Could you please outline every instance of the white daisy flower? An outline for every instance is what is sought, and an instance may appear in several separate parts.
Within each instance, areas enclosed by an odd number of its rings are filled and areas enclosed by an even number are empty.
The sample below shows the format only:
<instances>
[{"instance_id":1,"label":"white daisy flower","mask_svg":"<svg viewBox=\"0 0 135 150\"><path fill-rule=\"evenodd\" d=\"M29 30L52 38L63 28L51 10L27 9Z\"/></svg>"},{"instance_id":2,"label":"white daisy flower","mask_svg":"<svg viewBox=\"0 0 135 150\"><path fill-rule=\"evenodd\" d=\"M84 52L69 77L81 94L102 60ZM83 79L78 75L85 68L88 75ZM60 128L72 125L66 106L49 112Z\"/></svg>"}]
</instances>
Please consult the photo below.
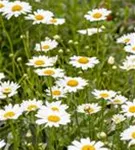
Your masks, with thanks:
<instances>
[{"instance_id":1,"label":"white daisy flower","mask_svg":"<svg viewBox=\"0 0 135 150\"><path fill-rule=\"evenodd\" d=\"M116 95L114 98L110 99L111 104L118 105L120 105L126 102L127 100L127 98L121 95Z\"/></svg>"},{"instance_id":2,"label":"white daisy flower","mask_svg":"<svg viewBox=\"0 0 135 150\"><path fill-rule=\"evenodd\" d=\"M99 104L93 103L91 104L87 103L88 104L83 104L78 106L77 109L78 112L87 114L91 114L96 113L101 110L101 107L97 105Z\"/></svg>"},{"instance_id":3,"label":"white daisy flower","mask_svg":"<svg viewBox=\"0 0 135 150\"><path fill-rule=\"evenodd\" d=\"M62 102L60 101L52 102L50 103L46 101L46 105L40 108L41 111L41 108L44 112L45 109L48 110L61 112L65 112L66 110L67 108L68 110L68 106L66 104L62 104Z\"/></svg>"},{"instance_id":4,"label":"white daisy flower","mask_svg":"<svg viewBox=\"0 0 135 150\"><path fill-rule=\"evenodd\" d=\"M131 116L135 117L135 100L134 98L133 102L128 101L120 107L122 107L122 113L124 113L124 115L128 117L133 117Z\"/></svg>"},{"instance_id":5,"label":"white daisy flower","mask_svg":"<svg viewBox=\"0 0 135 150\"><path fill-rule=\"evenodd\" d=\"M45 90L47 94L45 95L52 96L52 98L57 100L61 98L65 98L66 96L67 90L62 87L54 86L52 87L51 88L51 92L50 89L47 89Z\"/></svg>"},{"instance_id":6,"label":"white daisy flower","mask_svg":"<svg viewBox=\"0 0 135 150\"><path fill-rule=\"evenodd\" d=\"M4 73L0 73L0 79L1 81L4 77L5 79L5 77Z\"/></svg>"},{"instance_id":7,"label":"white daisy flower","mask_svg":"<svg viewBox=\"0 0 135 150\"><path fill-rule=\"evenodd\" d=\"M41 43L37 43L35 47L36 52L37 51L41 51L46 52L51 50L57 47L58 43L54 40L52 40L48 38L44 41L41 41Z\"/></svg>"},{"instance_id":8,"label":"white daisy flower","mask_svg":"<svg viewBox=\"0 0 135 150\"><path fill-rule=\"evenodd\" d=\"M56 85L65 87L65 89L69 92L78 92L76 91L82 89L87 85L87 81L86 80L81 78L82 77L64 77L64 79L61 79L56 82Z\"/></svg>"},{"instance_id":9,"label":"white daisy flower","mask_svg":"<svg viewBox=\"0 0 135 150\"><path fill-rule=\"evenodd\" d=\"M6 6L5 8L4 6L3 12L3 16L4 14L6 18L9 19L13 16L17 17L21 15L21 14L25 14L31 12L31 6L28 4L30 3L18 1L13 1L15 2L9 2Z\"/></svg>"},{"instance_id":10,"label":"white daisy flower","mask_svg":"<svg viewBox=\"0 0 135 150\"><path fill-rule=\"evenodd\" d=\"M131 41L131 39L135 37L135 33L129 33L127 34L126 34L117 39L117 43L129 44Z\"/></svg>"},{"instance_id":11,"label":"white daisy flower","mask_svg":"<svg viewBox=\"0 0 135 150\"><path fill-rule=\"evenodd\" d=\"M57 69L53 68L52 68L48 67L50 68L38 69L34 71L40 76L52 76L54 78L59 78L64 76L64 70L63 69L55 68Z\"/></svg>"},{"instance_id":12,"label":"white daisy flower","mask_svg":"<svg viewBox=\"0 0 135 150\"><path fill-rule=\"evenodd\" d=\"M34 56L31 60L30 58L28 63L25 63L29 66L32 66L36 68L39 67L45 67L52 66L56 63L57 59L57 56L53 57L44 56L40 55L41 56Z\"/></svg>"},{"instance_id":13,"label":"white daisy flower","mask_svg":"<svg viewBox=\"0 0 135 150\"><path fill-rule=\"evenodd\" d=\"M99 8L101 9L93 9L92 11L88 11L88 13L84 16L87 20L92 21L97 21L106 20L108 15L112 12L111 11L104 8Z\"/></svg>"},{"instance_id":14,"label":"white daisy flower","mask_svg":"<svg viewBox=\"0 0 135 150\"><path fill-rule=\"evenodd\" d=\"M126 129L122 132L120 136L121 136L121 140L125 141L129 141L129 145L128 146L134 145L135 143L135 126L130 126L130 127Z\"/></svg>"},{"instance_id":15,"label":"white daisy flower","mask_svg":"<svg viewBox=\"0 0 135 150\"><path fill-rule=\"evenodd\" d=\"M101 98L109 100L113 98L116 94L117 93L111 90L99 90L95 89L92 93L95 97L97 99L101 99Z\"/></svg>"},{"instance_id":16,"label":"white daisy flower","mask_svg":"<svg viewBox=\"0 0 135 150\"><path fill-rule=\"evenodd\" d=\"M122 122L126 119L123 115L119 114L115 114L114 116L113 114L112 121L116 124L118 124Z\"/></svg>"},{"instance_id":17,"label":"white daisy flower","mask_svg":"<svg viewBox=\"0 0 135 150\"><path fill-rule=\"evenodd\" d=\"M57 25L61 25L65 23L65 19L63 18L50 18L49 22L47 23L50 24Z\"/></svg>"},{"instance_id":18,"label":"white daisy flower","mask_svg":"<svg viewBox=\"0 0 135 150\"><path fill-rule=\"evenodd\" d=\"M68 150L109 150L106 148L104 148L104 144L102 142L98 141L99 142L93 141L92 141L88 138L81 138L80 141L74 140L72 143L72 145L68 146Z\"/></svg>"},{"instance_id":19,"label":"white daisy flower","mask_svg":"<svg viewBox=\"0 0 135 150\"><path fill-rule=\"evenodd\" d=\"M3 12L5 7L6 7L9 2L8 0L0 0L0 12Z\"/></svg>"},{"instance_id":20,"label":"white daisy flower","mask_svg":"<svg viewBox=\"0 0 135 150\"><path fill-rule=\"evenodd\" d=\"M92 36L94 34L98 33L103 32L102 28L87 28L89 29L78 30L77 32L84 35Z\"/></svg>"},{"instance_id":21,"label":"white daisy flower","mask_svg":"<svg viewBox=\"0 0 135 150\"><path fill-rule=\"evenodd\" d=\"M8 81L7 82L5 81L6 82L1 82L0 87L0 99L4 99L8 97L12 97L13 95L17 94L17 90L20 86L16 83Z\"/></svg>"},{"instance_id":22,"label":"white daisy flower","mask_svg":"<svg viewBox=\"0 0 135 150\"><path fill-rule=\"evenodd\" d=\"M123 63L123 66L120 66L121 69L129 71L130 70L135 69L135 55L130 55L129 57L128 55Z\"/></svg>"},{"instance_id":23,"label":"white daisy flower","mask_svg":"<svg viewBox=\"0 0 135 150\"><path fill-rule=\"evenodd\" d=\"M39 23L48 24L49 22L49 20L55 15L50 11L41 9L37 9L39 10L33 12L33 14L30 14L26 17L24 17L28 20L32 20L33 22L33 24L41 24Z\"/></svg>"},{"instance_id":24,"label":"white daisy flower","mask_svg":"<svg viewBox=\"0 0 135 150\"><path fill-rule=\"evenodd\" d=\"M45 124L45 126L54 127L52 126L56 127L59 127L61 125L65 125L70 122L70 115L68 113L60 111L61 112L57 111L48 110L44 109L44 111L42 108L41 111L40 109L36 115L37 118L40 118L36 120L38 121L35 122L40 125L43 124Z\"/></svg>"},{"instance_id":25,"label":"white daisy flower","mask_svg":"<svg viewBox=\"0 0 135 150\"><path fill-rule=\"evenodd\" d=\"M0 140L0 148L4 147L6 144L4 140Z\"/></svg>"},{"instance_id":26,"label":"white daisy flower","mask_svg":"<svg viewBox=\"0 0 135 150\"><path fill-rule=\"evenodd\" d=\"M8 105L3 108L5 109L1 109L0 112L0 120L16 119L22 114L23 110L24 109L20 109L22 108L17 104L14 105L14 106L11 104Z\"/></svg>"},{"instance_id":27,"label":"white daisy flower","mask_svg":"<svg viewBox=\"0 0 135 150\"><path fill-rule=\"evenodd\" d=\"M70 62L69 63L75 67L78 68L82 68L83 70L87 70L89 68L93 68L97 63L98 65L99 61L96 57L92 57L78 56L74 56L70 58Z\"/></svg>"},{"instance_id":28,"label":"white daisy flower","mask_svg":"<svg viewBox=\"0 0 135 150\"><path fill-rule=\"evenodd\" d=\"M132 36L128 45L124 47L124 49L125 51L130 53L135 54L135 34L134 32L134 37Z\"/></svg>"},{"instance_id":29,"label":"white daisy flower","mask_svg":"<svg viewBox=\"0 0 135 150\"><path fill-rule=\"evenodd\" d=\"M34 111L42 107L42 103L43 104L41 100L35 100L37 99L29 100L31 99L27 100L26 100L22 102L21 107L23 110L29 112Z\"/></svg>"}]
</instances>

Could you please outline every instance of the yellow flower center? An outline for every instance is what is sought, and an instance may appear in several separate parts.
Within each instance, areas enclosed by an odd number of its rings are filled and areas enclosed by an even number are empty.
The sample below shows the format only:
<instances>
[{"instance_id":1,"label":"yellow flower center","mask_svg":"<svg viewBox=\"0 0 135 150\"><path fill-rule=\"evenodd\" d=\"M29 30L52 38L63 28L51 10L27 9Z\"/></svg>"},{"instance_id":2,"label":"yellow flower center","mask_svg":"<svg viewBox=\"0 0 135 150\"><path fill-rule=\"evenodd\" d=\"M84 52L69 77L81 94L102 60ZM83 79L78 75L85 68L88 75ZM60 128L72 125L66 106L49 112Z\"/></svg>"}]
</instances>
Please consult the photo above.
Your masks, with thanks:
<instances>
[{"instance_id":1,"label":"yellow flower center","mask_svg":"<svg viewBox=\"0 0 135 150\"><path fill-rule=\"evenodd\" d=\"M3 8L4 6L1 2L0 4L0 8Z\"/></svg>"},{"instance_id":2,"label":"yellow flower center","mask_svg":"<svg viewBox=\"0 0 135 150\"><path fill-rule=\"evenodd\" d=\"M56 107L55 107L50 108L54 111L58 111L60 110Z\"/></svg>"},{"instance_id":3,"label":"yellow flower center","mask_svg":"<svg viewBox=\"0 0 135 150\"><path fill-rule=\"evenodd\" d=\"M83 146L81 150L96 150L94 146L90 145L87 145Z\"/></svg>"},{"instance_id":4,"label":"yellow flower center","mask_svg":"<svg viewBox=\"0 0 135 150\"><path fill-rule=\"evenodd\" d=\"M79 84L77 80L72 79L68 81L67 84L68 86L75 87Z\"/></svg>"},{"instance_id":5,"label":"yellow flower center","mask_svg":"<svg viewBox=\"0 0 135 150\"><path fill-rule=\"evenodd\" d=\"M41 15L35 15L35 19L38 20L43 20L45 18Z\"/></svg>"},{"instance_id":6,"label":"yellow flower center","mask_svg":"<svg viewBox=\"0 0 135 150\"><path fill-rule=\"evenodd\" d=\"M58 96L62 93L58 90L54 90L53 92L52 90L52 95L54 95Z\"/></svg>"},{"instance_id":7,"label":"yellow flower center","mask_svg":"<svg viewBox=\"0 0 135 150\"><path fill-rule=\"evenodd\" d=\"M94 18L98 19L102 17L102 14L98 12L94 14L93 13L93 18Z\"/></svg>"},{"instance_id":8,"label":"yellow flower center","mask_svg":"<svg viewBox=\"0 0 135 150\"><path fill-rule=\"evenodd\" d=\"M53 70L49 69L47 70L45 70L44 73L46 75L54 75L55 73Z\"/></svg>"},{"instance_id":9,"label":"yellow flower center","mask_svg":"<svg viewBox=\"0 0 135 150\"><path fill-rule=\"evenodd\" d=\"M133 132L131 136L133 136L131 137L135 139L135 132Z\"/></svg>"},{"instance_id":10,"label":"yellow flower center","mask_svg":"<svg viewBox=\"0 0 135 150\"><path fill-rule=\"evenodd\" d=\"M35 65L41 66L39 65L44 65L46 63L42 60L37 60L35 61Z\"/></svg>"},{"instance_id":11,"label":"yellow flower center","mask_svg":"<svg viewBox=\"0 0 135 150\"><path fill-rule=\"evenodd\" d=\"M15 113L13 111L9 111L5 113L4 116L6 118L11 118L15 116Z\"/></svg>"},{"instance_id":12,"label":"yellow flower center","mask_svg":"<svg viewBox=\"0 0 135 150\"><path fill-rule=\"evenodd\" d=\"M12 8L13 13L14 12L23 10L22 9L22 6L18 5L14 5Z\"/></svg>"},{"instance_id":13,"label":"yellow flower center","mask_svg":"<svg viewBox=\"0 0 135 150\"><path fill-rule=\"evenodd\" d=\"M134 113L135 113L135 106L130 106L129 108L129 112Z\"/></svg>"},{"instance_id":14,"label":"yellow flower center","mask_svg":"<svg viewBox=\"0 0 135 150\"><path fill-rule=\"evenodd\" d=\"M101 98L106 98L110 95L106 93L102 93L100 94Z\"/></svg>"},{"instance_id":15,"label":"yellow flower center","mask_svg":"<svg viewBox=\"0 0 135 150\"><path fill-rule=\"evenodd\" d=\"M128 38L123 41L126 43L127 43L131 40Z\"/></svg>"},{"instance_id":16,"label":"yellow flower center","mask_svg":"<svg viewBox=\"0 0 135 150\"><path fill-rule=\"evenodd\" d=\"M4 88L3 91L4 94L8 94L12 92L10 91L12 91L10 87L6 87L8 88Z\"/></svg>"},{"instance_id":17,"label":"yellow flower center","mask_svg":"<svg viewBox=\"0 0 135 150\"><path fill-rule=\"evenodd\" d=\"M94 109L88 106L87 108L87 105L84 109L84 111L90 114L91 113L95 110Z\"/></svg>"},{"instance_id":18,"label":"yellow flower center","mask_svg":"<svg viewBox=\"0 0 135 150\"><path fill-rule=\"evenodd\" d=\"M51 47L48 45L44 45L42 48L45 50L49 49Z\"/></svg>"},{"instance_id":19,"label":"yellow flower center","mask_svg":"<svg viewBox=\"0 0 135 150\"><path fill-rule=\"evenodd\" d=\"M89 61L90 60L86 57L82 57L78 59L78 62L82 64L87 64Z\"/></svg>"},{"instance_id":20,"label":"yellow flower center","mask_svg":"<svg viewBox=\"0 0 135 150\"><path fill-rule=\"evenodd\" d=\"M27 109L29 111L36 110L38 107L36 105L32 104L28 106Z\"/></svg>"},{"instance_id":21,"label":"yellow flower center","mask_svg":"<svg viewBox=\"0 0 135 150\"><path fill-rule=\"evenodd\" d=\"M117 99L116 100L115 98L114 103L121 103L121 100Z\"/></svg>"},{"instance_id":22,"label":"yellow flower center","mask_svg":"<svg viewBox=\"0 0 135 150\"><path fill-rule=\"evenodd\" d=\"M131 48L133 49L131 50L135 51L135 46Z\"/></svg>"},{"instance_id":23,"label":"yellow flower center","mask_svg":"<svg viewBox=\"0 0 135 150\"><path fill-rule=\"evenodd\" d=\"M53 122L55 123L60 121L60 117L55 115L52 115L48 116L48 121Z\"/></svg>"},{"instance_id":24,"label":"yellow flower center","mask_svg":"<svg viewBox=\"0 0 135 150\"><path fill-rule=\"evenodd\" d=\"M54 18L49 21L52 23L56 23L57 21L58 20Z\"/></svg>"}]
</instances>

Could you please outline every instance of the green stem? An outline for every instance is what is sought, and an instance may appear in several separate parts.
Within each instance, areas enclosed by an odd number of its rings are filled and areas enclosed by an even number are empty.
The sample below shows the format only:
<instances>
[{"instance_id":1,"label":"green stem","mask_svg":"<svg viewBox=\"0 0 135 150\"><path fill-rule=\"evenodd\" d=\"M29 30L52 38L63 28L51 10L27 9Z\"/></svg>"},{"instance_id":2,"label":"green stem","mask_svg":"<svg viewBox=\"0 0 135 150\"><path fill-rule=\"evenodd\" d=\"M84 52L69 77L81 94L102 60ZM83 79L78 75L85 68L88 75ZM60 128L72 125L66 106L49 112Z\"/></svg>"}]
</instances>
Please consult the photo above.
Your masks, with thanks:
<instances>
[{"instance_id":1,"label":"green stem","mask_svg":"<svg viewBox=\"0 0 135 150\"><path fill-rule=\"evenodd\" d=\"M20 150L18 148L19 144L18 140L19 142L18 137L18 135L15 128L15 125L12 121L11 119L10 124L10 125L13 137L13 140L14 144L13 142L14 150Z\"/></svg>"}]
</instances>

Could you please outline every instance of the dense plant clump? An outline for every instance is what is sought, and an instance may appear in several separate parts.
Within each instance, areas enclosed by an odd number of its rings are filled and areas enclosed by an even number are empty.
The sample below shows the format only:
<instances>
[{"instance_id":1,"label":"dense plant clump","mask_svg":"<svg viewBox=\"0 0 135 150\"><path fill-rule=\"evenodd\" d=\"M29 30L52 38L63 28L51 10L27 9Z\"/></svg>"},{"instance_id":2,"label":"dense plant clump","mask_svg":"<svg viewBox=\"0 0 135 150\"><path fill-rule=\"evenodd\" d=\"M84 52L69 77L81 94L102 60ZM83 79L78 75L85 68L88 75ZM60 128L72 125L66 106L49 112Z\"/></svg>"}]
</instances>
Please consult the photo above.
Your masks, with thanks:
<instances>
[{"instance_id":1,"label":"dense plant clump","mask_svg":"<svg viewBox=\"0 0 135 150\"><path fill-rule=\"evenodd\" d=\"M24 1L12 0L0 0L0 94L0 149L5 150L135 150L135 77L134 73L135 65L135 46L134 9L132 0L126 2L119 0L60 0L56 1L52 0L28 0Z\"/></svg>"}]
</instances>

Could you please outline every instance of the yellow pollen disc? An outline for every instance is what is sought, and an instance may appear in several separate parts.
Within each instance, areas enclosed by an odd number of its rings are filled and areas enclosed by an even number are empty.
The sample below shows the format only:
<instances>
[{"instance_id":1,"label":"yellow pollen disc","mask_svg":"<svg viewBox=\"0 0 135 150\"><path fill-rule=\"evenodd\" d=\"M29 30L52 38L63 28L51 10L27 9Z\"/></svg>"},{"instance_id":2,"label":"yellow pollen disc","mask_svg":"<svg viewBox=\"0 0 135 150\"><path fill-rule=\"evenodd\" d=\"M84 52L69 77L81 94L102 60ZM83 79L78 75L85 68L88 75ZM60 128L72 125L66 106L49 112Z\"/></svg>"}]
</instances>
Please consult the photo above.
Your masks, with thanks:
<instances>
[{"instance_id":1,"label":"yellow pollen disc","mask_svg":"<svg viewBox=\"0 0 135 150\"><path fill-rule=\"evenodd\" d=\"M53 92L52 90L52 95L54 95L58 96L62 93L58 90L54 90Z\"/></svg>"},{"instance_id":2,"label":"yellow pollen disc","mask_svg":"<svg viewBox=\"0 0 135 150\"><path fill-rule=\"evenodd\" d=\"M43 20L45 18L41 15L35 15L35 19L38 20Z\"/></svg>"},{"instance_id":3,"label":"yellow pollen disc","mask_svg":"<svg viewBox=\"0 0 135 150\"><path fill-rule=\"evenodd\" d=\"M48 121L53 122L55 123L60 121L60 117L55 115L52 115L48 116Z\"/></svg>"},{"instance_id":4,"label":"yellow pollen disc","mask_svg":"<svg viewBox=\"0 0 135 150\"><path fill-rule=\"evenodd\" d=\"M50 108L54 111L58 111L60 110L56 107L55 107Z\"/></svg>"},{"instance_id":5,"label":"yellow pollen disc","mask_svg":"<svg viewBox=\"0 0 135 150\"><path fill-rule=\"evenodd\" d=\"M49 69L47 70L45 70L44 73L46 75L54 75L55 73L53 70Z\"/></svg>"},{"instance_id":6,"label":"yellow pollen disc","mask_svg":"<svg viewBox=\"0 0 135 150\"><path fill-rule=\"evenodd\" d=\"M0 4L0 8L3 8L4 6L1 2Z\"/></svg>"},{"instance_id":7,"label":"yellow pollen disc","mask_svg":"<svg viewBox=\"0 0 135 150\"><path fill-rule=\"evenodd\" d=\"M27 109L29 111L36 110L37 108L37 106L33 104L32 104L28 106Z\"/></svg>"},{"instance_id":8,"label":"yellow pollen disc","mask_svg":"<svg viewBox=\"0 0 135 150\"><path fill-rule=\"evenodd\" d=\"M57 21L58 20L54 18L49 21L52 23L56 23Z\"/></svg>"},{"instance_id":9,"label":"yellow pollen disc","mask_svg":"<svg viewBox=\"0 0 135 150\"><path fill-rule=\"evenodd\" d=\"M101 98L106 98L110 95L106 93L102 93L100 94Z\"/></svg>"},{"instance_id":10,"label":"yellow pollen disc","mask_svg":"<svg viewBox=\"0 0 135 150\"><path fill-rule=\"evenodd\" d=\"M84 107L84 111L88 113L92 113L94 110L94 109L90 107L86 107L85 109Z\"/></svg>"},{"instance_id":11,"label":"yellow pollen disc","mask_svg":"<svg viewBox=\"0 0 135 150\"><path fill-rule=\"evenodd\" d=\"M75 87L79 84L77 80L72 79L68 81L67 84L68 86Z\"/></svg>"},{"instance_id":12,"label":"yellow pollen disc","mask_svg":"<svg viewBox=\"0 0 135 150\"><path fill-rule=\"evenodd\" d=\"M5 119L6 118L11 118L15 116L15 113L11 111L7 112L4 114Z\"/></svg>"},{"instance_id":13,"label":"yellow pollen disc","mask_svg":"<svg viewBox=\"0 0 135 150\"><path fill-rule=\"evenodd\" d=\"M46 50L50 48L50 46L49 45L45 45L41 48L45 50Z\"/></svg>"},{"instance_id":14,"label":"yellow pollen disc","mask_svg":"<svg viewBox=\"0 0 135 150\"><path fill-rule=\"evenodd\" d=\"M43 65L46 63L42 60L36 60L35 63L35 65L40 65L38 66Z\"/></svg>"},{"instance_id":15,"label":"yellow pollen disc","mask_svg":"<svg viewBox=\"0 0 135 150\"><path fill-rule=\"evenodd\" d=\"M87 145L83 146L81 150L96 150L94 146L90 145Z\"/></svg>"},{"instance_id":16,"label":"yellow pollen disc","mask_svg":"<svg viewBox=\"0 0 135 150\"><path fill-rule=\"evenodd\" d=\"M135 113L135 106L130 106L129 108L129 112L134 113Z\"/></svg>"},{"instance_id":17,"label":"yellow pollen disc","mask_svg":"<svg viewBox=\"0 0 135 150\"><path fill-rule=\"evenodd\" d=\"M7 87L8 88L4 88L3 91L4 94L8 94L11 93L11 88Z\"/></svg>"},{"instance_id":18,"label":"yellow pollen disc","mask_svg":"<svg viewBox=\"0 0 135 150\"><path fill-rule=\"evenodd\" d=\"M123 41L126 43L127 43L131 40L128 38Z\"/></svg>"},{"instance_id":19,"label":"yellow pollen disc","mask_svg":"<svg viewBox=\"0 0 135 150\"><path fill-rule=\"evenodd\" d=\"M117 99L113 101L115 102L113 103L121 103L121 100Z\"/></svg>"},{"instance_id":20,"label":"yellow pollen disc","mask_svg":"<svg viewBox=\"0 0 135 150\"><path fill-rule=\"evenodd\" d=\"M102 14L98 12L94 14L93 13L93 18L94 18L98 19L102 17Z\"/></svg>"},{"instance_id":21,"label":"yellow pollen disc","mask_svg":"<svg viewBox=\"0 0 135 150\"><path fill-rule=\"evenodd\" d=\"M78 59L78 62L82 64L87 64L89 61L90 60L86 57L82 57Z\"/></svg>"},{"instance_id":22,"label":"yellow pollen disc","mask_svg":"<svg viewBox=\"0 0 135 150\"><path fill-rule=\"evenodd\" d=\"M133 136L131 137L135 139L135 132L133 132L131 136Z\"/></svg>"},{"instance_id":23,"label":"yellow pollen disc","mask_svg":"<svg viewBox=\"0 0 135 150\"><path fill-rule=\"evenodd\" d=\"M135 51L135 46L131 48L133 49L131 50Z\"/></svg>"},{"instance_id":24,"label":"yellow pollen disc","mask_svg":"<svg viewBox=\"0 0 135 150\"><path fill-rule=\"evenodd\" d=\"M13 13L14 12L17 11L21 11L22 10L22 6L18 5L14 5L12 8Z\"/></svg>"}]
</instances>

